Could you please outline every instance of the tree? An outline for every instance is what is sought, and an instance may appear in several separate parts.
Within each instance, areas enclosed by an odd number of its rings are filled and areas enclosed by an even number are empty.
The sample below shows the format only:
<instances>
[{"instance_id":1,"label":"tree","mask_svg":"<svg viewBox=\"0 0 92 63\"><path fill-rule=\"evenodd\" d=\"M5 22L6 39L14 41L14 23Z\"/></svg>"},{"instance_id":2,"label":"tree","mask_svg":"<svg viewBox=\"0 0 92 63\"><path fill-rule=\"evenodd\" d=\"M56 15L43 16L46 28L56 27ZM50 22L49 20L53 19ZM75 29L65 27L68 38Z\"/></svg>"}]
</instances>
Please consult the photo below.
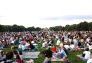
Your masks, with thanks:
<instances>
[{"instance_id":1,"label":"tree","mask_svg":"<svg viewBox=\"0 0 92 63\"><path fill-rule=\"evenodd\" d=\"M89 24L88 22L89 30L91 30L92 32L92 22L90 22Z\"/></svg>"},{"instance_id":2,"label":"tree","mask_svg":"<svg viewBox=\"0 0 92 63\"><path fill-rule=\"evenodd\" d=\"M69 30L70 25L66 25L65 28L66 31L70 31Z\"/></svg>"},{"instance_id":3,"label":"tree","mask_svg":"<svg viewBox=\"0 0 92 63\"><path fill-rule=\"evenodd\" d=\"M48 29L55 31L60 31L64 30L64 27L60 26L54 26L56 27L51 27Z\"/></svg>"},{"instance_id":4,"label":"tree","mask_svg":"<svg viewBox=\"0 0 92 63\"><path fill-rule=\"evenodd\" d=\"M89 23L85 21L78 24L68 25L64 26L66 27L60 26L50 27L49 29L53 31L92 31L92 22ZM0 32L17 32L30 31L38 31L43 30L39 27L35 27L37 28L33 27L31 27L25 28L24 26L20 26L15 24L13 26L9 25L0 25Z\"/></svg>"},{"instance_id":5,"label":"tree","mask_svg":"<svg viewBox=\"0 0 92 63\"><path fill-rule=\"evenodd\" d=\"M89 30L89 26L87 22L85 21L86 22L82 22L77 25L77 30L81 31L85 31Z\"/></svg>"}]
</instances>

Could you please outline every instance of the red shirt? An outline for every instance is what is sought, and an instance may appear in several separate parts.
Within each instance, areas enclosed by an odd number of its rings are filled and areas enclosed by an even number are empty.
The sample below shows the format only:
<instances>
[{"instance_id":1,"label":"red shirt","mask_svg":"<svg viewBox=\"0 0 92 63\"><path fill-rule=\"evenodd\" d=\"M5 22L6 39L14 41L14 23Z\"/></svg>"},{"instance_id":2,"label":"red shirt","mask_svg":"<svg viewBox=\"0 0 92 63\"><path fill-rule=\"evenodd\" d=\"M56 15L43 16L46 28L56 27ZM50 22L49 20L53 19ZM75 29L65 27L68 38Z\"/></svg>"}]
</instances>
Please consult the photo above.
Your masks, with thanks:
<instances>
[{"instance_id":1,"label":"red shirt","mask_svg":"<svg viewBox=\"0 0 92 63\"><path fill-rule=\"evenodd\" d=\"M52 52L56 52L56 47L52 47L51 50Z\"/></svg>"}]
</instances>

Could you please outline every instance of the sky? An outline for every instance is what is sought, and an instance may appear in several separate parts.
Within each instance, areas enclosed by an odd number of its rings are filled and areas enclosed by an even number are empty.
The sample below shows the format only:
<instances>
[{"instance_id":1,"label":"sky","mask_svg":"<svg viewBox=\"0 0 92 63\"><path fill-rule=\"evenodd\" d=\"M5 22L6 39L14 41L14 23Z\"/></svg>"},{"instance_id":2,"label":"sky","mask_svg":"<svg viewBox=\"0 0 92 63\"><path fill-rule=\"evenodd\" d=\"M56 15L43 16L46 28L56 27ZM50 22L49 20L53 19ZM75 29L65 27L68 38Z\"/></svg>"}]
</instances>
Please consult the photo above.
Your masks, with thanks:
<instances>
[{"instance_id":1,"label":"sky","mask_svg":"<svg viewBox=\"0 0 92 63\"><path fill-rule=\"evenodd\" d=\"M58 25L64 26L68 24L70 25L73 24L77 24L84 21L91 22L92 22L92 0L0 0L0 24L5 25L14 25L12 24L22 25L26 27L30 27L32 26L44 28L45 27L60 26Z\"/></svg>"}]
</instances>

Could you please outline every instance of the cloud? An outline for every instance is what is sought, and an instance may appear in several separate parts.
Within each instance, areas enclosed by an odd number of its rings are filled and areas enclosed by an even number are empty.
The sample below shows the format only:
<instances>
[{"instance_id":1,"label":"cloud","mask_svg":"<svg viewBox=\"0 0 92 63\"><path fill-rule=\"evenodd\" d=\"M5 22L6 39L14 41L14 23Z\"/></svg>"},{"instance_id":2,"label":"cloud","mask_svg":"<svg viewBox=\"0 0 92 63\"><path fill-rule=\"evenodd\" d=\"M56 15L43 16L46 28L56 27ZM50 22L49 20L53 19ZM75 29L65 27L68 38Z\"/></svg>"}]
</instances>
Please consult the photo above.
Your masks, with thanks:
<instances>
[{"instance_id":1,"label":"cloud","mask_svg":"<svg viewBox=\"0 0 92 63\"><path fill-rule=\"evenodd\" d=\"M4 16L0 16L1 17L6 17Z\"/></svg>"},{"instance_id":2,"label":"cloud","mask_svg":"<svg viewBox=\"0 0 92 63\"><path fill-rule=\"evenodd\" d=\"M62 19L65 20L70 20L83 19L88 19L86 20L92 19L92 15L66 15L68 16L63 16Z\"/></svg>"},{"instance_id":3,"label":"cloud","mask_svg":"<svg viewBox=\"0 0 92 63\"><path fill-rule=\"evenodd\" d=\"M43 20L71 20L82 19L82 20L87 19L87 20L92 19L92 15L67 15L65 16L55 17L43 18Z\"/></svg>"},{"instance_id":4,"label":"cloud","mask_svg":"<svg viewBox=\"0 0 92 63\"><path fill-rule=\"evenodd\" d=\"M59 20L63 18L61 17L51 17L47 18L42 18L42 20Z\"/></svg>"}]
</instances>

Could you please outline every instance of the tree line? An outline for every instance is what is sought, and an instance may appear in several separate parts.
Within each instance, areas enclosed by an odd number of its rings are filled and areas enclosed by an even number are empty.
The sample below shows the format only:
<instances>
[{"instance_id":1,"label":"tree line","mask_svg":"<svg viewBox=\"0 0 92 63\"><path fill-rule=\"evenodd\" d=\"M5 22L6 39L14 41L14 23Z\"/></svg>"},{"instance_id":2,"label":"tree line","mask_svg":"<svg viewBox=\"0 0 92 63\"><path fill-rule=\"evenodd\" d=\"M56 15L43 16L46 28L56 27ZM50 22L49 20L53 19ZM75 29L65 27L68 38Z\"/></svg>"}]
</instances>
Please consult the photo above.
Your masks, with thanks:
<instances>
[{"instance_id":1,"label":"tree line","mask_svg":"<svg viewBox=\"0 0 92 63\"><path fill-rule=\"evenodd\" d=\"M15 25L10 26L12 25L0 25L0 32L17 32L30 31L40 31L42 29L38 27L31 27L25 28L24 26L20 26L15 24Z\"/></svg>"},{"instance_id":2,"label":"tree line","mask_svg":"<svg viewBox=\"0 0 92 63\"><path fill-rule=\"evenodd\" d=\"M78 24L75 24L63 26L57 26L51 27L48 29L55 31L92 31L92 22L89 23L85 21L86 22L82 22ZM0 25L0 32L17 32L30 31L39 31L43 29L39 27L31 27L25 28L24 26L20 26L15 24L15 25L10 26L12 25Z\"/></svg>"},{"instance_id":3,"label":"tree line","mask_svg":"<svg viewBox=\"0 0 92 63\"><path fill-rule=\"evenodd\" d=\"M57 31L92 31L92 22L89 23L85 21L83 22L82 22L78 24L67 25L63 27L64 26L60 26L50 27L50 30Z\"/></svg>"}]
</instances>

